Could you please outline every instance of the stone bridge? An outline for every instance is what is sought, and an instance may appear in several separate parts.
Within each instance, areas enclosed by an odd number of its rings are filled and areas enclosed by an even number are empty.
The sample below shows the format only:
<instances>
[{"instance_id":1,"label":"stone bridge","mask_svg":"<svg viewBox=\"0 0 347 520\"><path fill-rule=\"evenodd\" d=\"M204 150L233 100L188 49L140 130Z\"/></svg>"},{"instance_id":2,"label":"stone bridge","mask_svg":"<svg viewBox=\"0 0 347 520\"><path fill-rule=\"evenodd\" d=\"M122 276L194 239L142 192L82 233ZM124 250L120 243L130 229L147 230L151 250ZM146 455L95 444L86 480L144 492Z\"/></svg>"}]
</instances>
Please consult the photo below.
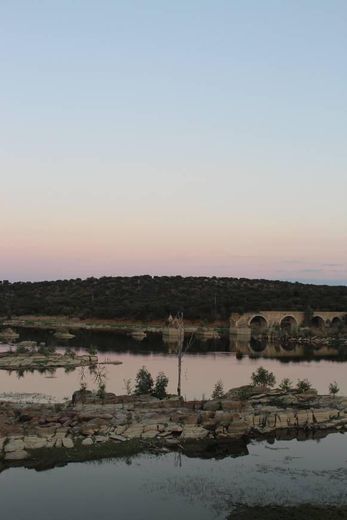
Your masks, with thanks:
<instances>
[{"instance_id":1,"label":"stone bridge","mask_svg":"<svg viewBox=\"0 0 347 520\"><path fill-rule=\"evenodd\" d=\"M305 313L302 311L261 311L257 312L249 312L241 314L236 313L232 313L230 317L230 334L246 335L249 336L253 333L258 334L273 330L281 330L293 331L301 327L305 326ZM338 329L345 323L346 311L317 311L312 313L312 318L309 326L313 329L324 331L326 329Z\"/></svg>"}]
</instances>

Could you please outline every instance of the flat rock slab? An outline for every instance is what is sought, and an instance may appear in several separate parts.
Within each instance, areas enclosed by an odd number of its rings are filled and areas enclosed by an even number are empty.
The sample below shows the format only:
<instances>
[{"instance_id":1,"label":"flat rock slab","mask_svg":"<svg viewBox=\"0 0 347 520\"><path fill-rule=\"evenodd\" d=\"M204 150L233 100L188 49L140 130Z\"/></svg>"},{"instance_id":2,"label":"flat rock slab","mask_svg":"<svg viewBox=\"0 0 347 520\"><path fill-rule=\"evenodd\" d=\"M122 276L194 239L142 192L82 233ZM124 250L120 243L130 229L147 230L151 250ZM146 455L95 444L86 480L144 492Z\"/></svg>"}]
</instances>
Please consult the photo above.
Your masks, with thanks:
<instances>
[{"instance_id":1,"label":"flat rock slab","mask_svg":"<svg viewBox=\"0 0 347 520\"><path fill-rule=\"evenodd\" d=\"M24 460L28 458L29 457L28 453L24 450L20 450L16 451L13 451L5 453L5 460L9 461Z\"/></svg>"}]
</instances>

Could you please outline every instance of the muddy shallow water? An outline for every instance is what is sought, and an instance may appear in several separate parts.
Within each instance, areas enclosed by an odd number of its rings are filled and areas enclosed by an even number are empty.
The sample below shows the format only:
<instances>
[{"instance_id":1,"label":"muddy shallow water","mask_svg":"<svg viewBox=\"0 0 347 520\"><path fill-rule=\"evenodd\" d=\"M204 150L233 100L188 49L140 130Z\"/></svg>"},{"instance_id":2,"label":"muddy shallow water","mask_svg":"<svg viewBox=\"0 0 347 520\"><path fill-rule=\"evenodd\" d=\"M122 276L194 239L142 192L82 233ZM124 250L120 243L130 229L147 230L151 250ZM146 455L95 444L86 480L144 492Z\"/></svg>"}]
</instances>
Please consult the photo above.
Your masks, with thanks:
<instances>
[{"instance_id":1,"label":"muddy shallow water","mask_svg":"<svg viewBox=\"0 0 347 520\"><path fill-rule=\"evenodd\" d=\"M177 519L187 520L236 519L242 506L255 507L286 506L347 506L347 435L334 434L319 441L281 441L270 444L265 442L249 444L249 455L219 460L192 459L178 454L170 454L158 456L142 455L123 460L119 459L106 460L88 463L78 463L42 472L20 468L9 469L0 474L1 513L8 520L26 520L29 516L38 520L57 520L61 518L92 520L96 518L103 520L114 518L118 520Z\"/></svg>"}]
</instances>

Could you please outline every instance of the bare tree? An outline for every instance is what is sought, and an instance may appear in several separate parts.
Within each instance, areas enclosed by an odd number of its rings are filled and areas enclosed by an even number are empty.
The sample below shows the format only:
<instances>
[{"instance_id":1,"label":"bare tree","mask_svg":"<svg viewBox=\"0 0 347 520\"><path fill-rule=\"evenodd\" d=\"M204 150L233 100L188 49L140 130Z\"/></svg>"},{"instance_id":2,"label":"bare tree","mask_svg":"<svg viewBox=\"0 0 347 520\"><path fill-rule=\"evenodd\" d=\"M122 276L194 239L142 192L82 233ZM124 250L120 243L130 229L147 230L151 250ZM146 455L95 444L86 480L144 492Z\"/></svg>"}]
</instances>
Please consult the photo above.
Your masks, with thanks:
<instances>
[{"instance_id":1,"label":"bare tree","mask_svg":"<svg viewBox=\"0 0 347 520\"><path fill-rule=\"evenodd\" d=\"M178 362L178 374L177 395L181 397L181 385L182 363L182 359L185 353L187 352L191 345L193 340L193 334L192 334L184 347L184 325L183 312L177 314L175 321L178 331L178 350L177 354Z\"/></svg>"}]
</instances>

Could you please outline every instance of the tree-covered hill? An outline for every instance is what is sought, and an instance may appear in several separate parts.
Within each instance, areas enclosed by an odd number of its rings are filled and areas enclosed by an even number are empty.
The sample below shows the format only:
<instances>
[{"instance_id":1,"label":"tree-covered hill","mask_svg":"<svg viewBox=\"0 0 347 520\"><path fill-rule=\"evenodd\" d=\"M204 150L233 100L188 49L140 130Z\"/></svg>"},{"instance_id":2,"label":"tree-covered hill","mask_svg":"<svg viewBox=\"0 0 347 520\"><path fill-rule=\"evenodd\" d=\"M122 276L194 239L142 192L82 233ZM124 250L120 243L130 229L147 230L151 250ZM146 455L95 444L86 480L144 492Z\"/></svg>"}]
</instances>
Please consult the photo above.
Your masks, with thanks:
<instances>
[{"instance_id":1,"label":"tree-covered hill","mask_svg":"<svg viewBox=\"0 0 347 520\"><path fill-rule=\"evenodd\" d=\"M304 310L310 307L315 310L347 310L347 286L312 285L279 281L253 280L242 278L192 277L170 276L136 276L132 277L109 277L38 282L22 282L10 283L6 281L0 282L0 316L17 316L26 314L41 315L63 315L84 318L121 318L150 320L155 319L164 319L171 313L183 311L186 319L219 320L226 320L231 312L241 312L251 310L281 310Z\"/></svg>"}]
</instances>

